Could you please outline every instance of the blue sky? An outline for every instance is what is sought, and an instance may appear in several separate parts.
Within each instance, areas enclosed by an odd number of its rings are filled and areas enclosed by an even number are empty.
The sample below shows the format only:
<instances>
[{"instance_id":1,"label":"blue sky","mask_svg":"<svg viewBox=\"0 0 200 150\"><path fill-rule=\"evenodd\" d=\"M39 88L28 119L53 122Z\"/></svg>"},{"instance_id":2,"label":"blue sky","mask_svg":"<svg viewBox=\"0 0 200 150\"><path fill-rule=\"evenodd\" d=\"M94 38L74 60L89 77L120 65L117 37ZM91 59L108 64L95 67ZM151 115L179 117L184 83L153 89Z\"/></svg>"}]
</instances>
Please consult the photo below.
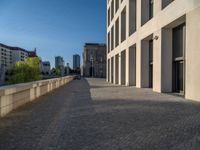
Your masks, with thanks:
<instances>
[{"instance_id":1,"label":"blue sky","mask_svg":"<svg viewBox=\"0 0 200 150\"><path fill-rule=\"evenodd\" d=\"M37 52L40 57L44 60L49 60L54 67L54 57L59 55L64 57L65 63L68 62L72 65L72 55L76 53L80 54L82 56L83 47L84 43L91 42L106 43L106 0L0 0L0 43L8 44L8 45L21 47L30 50L37 48Z\"/></svg>"}]
</instances>

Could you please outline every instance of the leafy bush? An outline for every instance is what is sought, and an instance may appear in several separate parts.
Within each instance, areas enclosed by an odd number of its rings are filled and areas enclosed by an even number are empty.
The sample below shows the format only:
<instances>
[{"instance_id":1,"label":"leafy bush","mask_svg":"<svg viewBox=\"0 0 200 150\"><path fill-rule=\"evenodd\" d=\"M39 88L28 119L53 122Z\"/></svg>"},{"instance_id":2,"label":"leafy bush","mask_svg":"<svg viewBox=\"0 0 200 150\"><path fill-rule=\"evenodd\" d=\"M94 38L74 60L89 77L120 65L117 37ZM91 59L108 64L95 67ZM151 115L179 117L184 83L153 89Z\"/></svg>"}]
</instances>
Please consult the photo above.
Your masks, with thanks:
<instances>
[{"instance_id":1,"label":"leafy bush","mask_svg":"<svg viewBox=\"0 0 200 150\"><path fill-rule=\"evenodd\" d=\"M29 58L24 61L20 61L15 64L8 72L8 81L10 84L14 84L21 83L30 82L34 81L41 80L40 67L40 59L36 57L34 58Z\"/></svg>"}]
</instances>

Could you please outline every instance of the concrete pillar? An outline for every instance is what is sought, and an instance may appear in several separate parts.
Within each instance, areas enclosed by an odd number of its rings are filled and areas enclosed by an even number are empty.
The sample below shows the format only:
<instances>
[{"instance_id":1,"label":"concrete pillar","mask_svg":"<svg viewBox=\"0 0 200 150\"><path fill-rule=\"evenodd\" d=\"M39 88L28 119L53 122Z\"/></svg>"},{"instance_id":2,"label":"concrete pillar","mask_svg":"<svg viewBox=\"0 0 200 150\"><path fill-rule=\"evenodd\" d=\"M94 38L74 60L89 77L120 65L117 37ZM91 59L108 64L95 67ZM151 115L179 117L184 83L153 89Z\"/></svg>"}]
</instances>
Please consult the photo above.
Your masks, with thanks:
<instances>
[{"instance_id":1,"label":"concrete pillar","mask_svg":"<svg viewBox=\"0 0 200 150\"><path fill-rule=\"evenodd\" d=\"M50 83L48 81L47 88L47 92L50 92Z\"/></svg>"},{"instance_id":2,"label":"concrete pillar","mask_svg":"<svg viewBox=\"0 0 200 150\"><path fill-rule=\"evenodd\" d=\"M161 30L159 30L154 33L154 37L156 37L157 35L158 39L154 39L153 44L153 91L161 92L161 58L162 60L161 56L161 52L162 46L161 48L162 37Z\"/></svg>"},{"instance_id":3,"label":"concrete pillar","mask_svg":"<svg viewBox=\"0 0 200 150\"><path fill-rule=\"evenodd\" d=\"M167 1L165 0L154 0L154 16L156 16L162 9L162 1ZM170 0L170 1L171 1L172 0Z\"/></svg>"},{"instance_id":4,"label":"concrete pillar","mask_svg":"<svg viewBox=\"0 0 200 150\"><path fill-rule=\"evenodd\" d=\"M197 8L190 12L186 15L186 53L185 51L186 57L186 68L185 73L186 71L185 86L185 97L189 99L200 100L200 69L199 71L200 61L199 57L200 55L200 44L199 40L200 24L200 7L197 7Z\"/></svg>"},{"instance_id":5,"label":"concrete pillar","mask_svg":"<svg viewBox=\"0 0 200 150\"><path fill-rule=\"evenodd\" d=\"M40 97L40 85L37 85L36 90L36 96L37 98Z\"/></svg>"},{"instance_id":6,"label":"concrete pillar","mask_svg":"<svg viewBox=\"0 0 200 150\"><path fill-rule=\"evenodd\" d=\"M137 10L136 15L137 13L136 18L137 16L136 20L137 18L137 23L136 27L138 30L141 26L141 0L136 0L137 2L136 1L137 8L136 12Z\"/></svg>"},{"instance_id":7,"label":"concrete pillar","mask_svg":"<svg viewBox=\"0 0 200 150\"><path fill-rule=\"evenodd\" d=\"M36 89L34 87L30 89L30 101L33 101L36 97Z\"/></svg>"},{"instance_id":8,"label":"concrete pillar","mask_svg":"<svg viewBox=\"0 0 200 150\"><path fill-rule=\"evenodd\" d=\"M137 41L136 48L136 66L137 64L136 71L136 87L141 88L141 41Z\"/></svg>"}]
</instances>

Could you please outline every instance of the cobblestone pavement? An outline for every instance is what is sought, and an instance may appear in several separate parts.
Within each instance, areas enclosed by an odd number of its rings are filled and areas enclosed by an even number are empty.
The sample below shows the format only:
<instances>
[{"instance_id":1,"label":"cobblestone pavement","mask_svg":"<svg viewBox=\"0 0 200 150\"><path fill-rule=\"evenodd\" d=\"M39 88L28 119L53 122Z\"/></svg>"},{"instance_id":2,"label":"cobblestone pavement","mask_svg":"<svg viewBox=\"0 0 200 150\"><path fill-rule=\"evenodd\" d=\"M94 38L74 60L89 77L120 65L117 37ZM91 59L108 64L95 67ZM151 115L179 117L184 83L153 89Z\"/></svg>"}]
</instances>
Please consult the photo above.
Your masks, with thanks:
<instances>
[{"instance_id":1,"label":"cobblestone pavement","mask_svg":"<svg viewBox=\"0 0 200 150\"><path fill-rule=\"evenodd\" d=\"M21 107L4 118L0 119L0 150L7 150L59 150L200 150L200 103L186 100L182 98L164 94L155 93L148 89L139 89L132 87L125 87L110 85L100 79L75 80L67 85L62 87L51 93L38 99L34 102Z\"/></svg>"}]
</instances>

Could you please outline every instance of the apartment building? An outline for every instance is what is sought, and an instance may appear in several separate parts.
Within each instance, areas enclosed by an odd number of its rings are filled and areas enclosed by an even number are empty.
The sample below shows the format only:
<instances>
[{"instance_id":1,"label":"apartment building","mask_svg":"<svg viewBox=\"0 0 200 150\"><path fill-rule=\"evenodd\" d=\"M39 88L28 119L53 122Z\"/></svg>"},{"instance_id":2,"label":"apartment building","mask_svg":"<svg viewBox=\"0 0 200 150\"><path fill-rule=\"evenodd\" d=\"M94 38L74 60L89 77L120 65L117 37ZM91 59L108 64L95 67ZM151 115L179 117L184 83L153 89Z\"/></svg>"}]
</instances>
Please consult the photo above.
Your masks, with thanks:
<instances>
[{"instance_id":1,"label":"apartment building","mask_svg":"<svg viewBox=\"0 0 200 150\"><path fill-rule=\"evenodd\" d=\"M7 70L13 65L17 62L20 61L24 61L26 58L34 56L38 56L36 55L36 51L28 51L24 49L17 47L10 46L3 44L0 43L0 84L2 84L3 83L5 78L5 74L6 70Z\"/></svg>"},{"instance_id":2,"label":"apartment building","mask_svg":"<svg viewBox=\"0 0 200 150\"><path fill-rule=\"evenodd\" d=\"M37 51L28 51L22 48L9 46L5 45L0 43L0 66L5 68L6 70L8 69L14 64L19 61L24 61L26 58L31 57L34 55L36 57L37 57L36 52Z\"/></svg>"},{"instance_id":3,"label":"apartment building","mask_svg":"<svg viewBox=\"0 0 200 150\"><path fill-rule=\"evenodd\" d=\"M82 75L86 77L104 78L106 77L106 46L105 44L91 43L86 43L84 47L83 58L83 62Z\"/></svg>"},{"instance_id":4,"label":"apartment building","mask_svg":"<svg viewBox=\"0 0 200 150\"><path fill-rule=\"evenodd\" d=\"M139 88L152 88L155 92L174 93L178 93L185 96L185 98L196 100L200 100L200 70L198 69L200 65L200 45L198 32L200 32L200 0L107 0L107 41L108 45L107 52L107 81L111 83L130 86L135 86Z\"/></svg>"}]
</instances>

